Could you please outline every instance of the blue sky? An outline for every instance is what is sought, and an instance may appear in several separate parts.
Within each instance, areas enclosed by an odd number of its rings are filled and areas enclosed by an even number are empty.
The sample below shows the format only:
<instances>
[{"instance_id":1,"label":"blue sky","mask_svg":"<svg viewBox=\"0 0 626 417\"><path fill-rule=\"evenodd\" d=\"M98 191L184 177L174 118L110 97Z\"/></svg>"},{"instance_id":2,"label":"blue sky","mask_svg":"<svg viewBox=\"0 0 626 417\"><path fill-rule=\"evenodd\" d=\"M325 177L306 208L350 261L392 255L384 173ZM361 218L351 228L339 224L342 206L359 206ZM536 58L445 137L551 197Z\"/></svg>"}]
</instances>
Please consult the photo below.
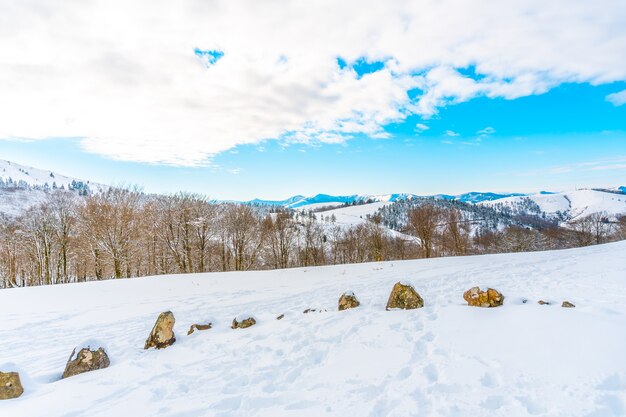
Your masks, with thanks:
<instances>
[{"instance_id":1,"label":"blue sky","mask_svg":"<svg viewBox=\"0 0 626 417\"><path fill-rule=\"evenodd\" d=\"M176 167L164 165L117 161L83 151L76 139L53 139L42 141L0 141L0 155L6 159L108 184L140 184L146 191L157 192L193 191L221 199L251 199L255 197L279 199L296 194L328 193L333 194L411 192L421 194L479 191L520 191L559 190L577 187L626 185L626 106L615 106L604 99L609 93L626 89L626 83L613 83L608 85L565 84L546 93L512 100L481 98L443 108L436 116L426 119L411 115L403 122L385 126L390 135L387 139L375 139L360 135L341 144L289 144L269 140L261 144L238 146L215 157L208 167Z\"/></svg>"},{"instance_id":2,"label":"blue sky","mask_svg":"<svg viewBox=\"0 0 626 417\"><path fill-rule=\"evenodd\" d=\"M194 191L220 199L281 199L296 194L460 193L470 191L530 191L626 185L626 6L615 0L508 0L426 2L419 0L384 2L373 0L268 0L261 6L255 0L231 0L220 2L178 2L170 7L158 7L148 0L132 2L55 2L31 0L4 10L0 34L0 158L107 184L136 184L151 192Z\"/></svg>"}]
</instances>

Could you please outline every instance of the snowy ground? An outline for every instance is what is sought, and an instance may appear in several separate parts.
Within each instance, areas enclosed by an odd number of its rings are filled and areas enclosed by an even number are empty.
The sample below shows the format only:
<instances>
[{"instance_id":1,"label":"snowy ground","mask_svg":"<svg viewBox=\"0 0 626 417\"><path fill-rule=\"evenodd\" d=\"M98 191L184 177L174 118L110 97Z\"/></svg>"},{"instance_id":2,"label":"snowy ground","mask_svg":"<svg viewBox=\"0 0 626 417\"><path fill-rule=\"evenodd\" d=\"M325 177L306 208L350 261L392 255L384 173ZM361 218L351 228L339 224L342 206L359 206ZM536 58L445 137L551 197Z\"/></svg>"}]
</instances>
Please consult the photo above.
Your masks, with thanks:
<instances>
[{"instance_id":1,"label":"snowy ground","mask_svg":"<svg viewBox=\"0 0 626 417\"><path fill-rule=\"evenodd\" d=\"M452 258L259 272L172 276L0 291L0 369L19 367L26 391L20 399L0 401L0 417L111 416L247 416L402 416L626 416L626 241L614 244L554 252ZM74 346L94 337L106 343L112 361L109 368L59 381L59 377ZM176 316L177 344L161 351L141 349L158 313L170 308ZM425 299L426 308L410 311L384 311L391 285L399 280L411 282ZM497 288L506 295L505 306L493 309L465 307L461 293L475 284ZM358 309L335 312L340 293L352 289L363 304ZM242 313L254 314L259 324L248 329L230 330L231 319ZM214 329L185 336L190 323L214 322ZM566 299L577 305L574 309L560 308L560 302ZM301 314L308 308L327 308L328 312ZM548 307L535 304L538 298L553 302ZM279 322L274 318L283 312L286 317Z\"/></svg>"},{"instance_id":2,"label":"snowy ground","mask_svg":"<svg viewBox=\"0 0 626 417\"><path fill-rule=\"evenodd\" d=\"M320 213L316 213L316 216L322 216L328 218L334 215L336 219L335 224L349 227L354 226L367 221L367 216L375 214L379 209L392 203L386 202L376 202L374 203L343 207L325 211Z\"/></svg>"}]
</instances>

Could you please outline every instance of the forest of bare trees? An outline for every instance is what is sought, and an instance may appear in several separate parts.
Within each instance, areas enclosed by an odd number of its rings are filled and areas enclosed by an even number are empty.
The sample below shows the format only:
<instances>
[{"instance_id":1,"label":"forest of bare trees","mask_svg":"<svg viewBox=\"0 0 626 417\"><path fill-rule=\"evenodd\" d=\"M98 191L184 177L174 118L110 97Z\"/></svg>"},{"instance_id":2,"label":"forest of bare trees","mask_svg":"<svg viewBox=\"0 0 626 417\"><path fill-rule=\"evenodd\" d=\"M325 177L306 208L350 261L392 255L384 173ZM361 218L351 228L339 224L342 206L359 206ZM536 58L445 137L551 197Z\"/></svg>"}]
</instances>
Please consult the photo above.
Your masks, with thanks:
<instances>
[{"instance_id":1,"label":"forest of bare trees","mask_svg":"<svg viewBox=\"0 0 626 417\"><path fill-rule=\"evenodd\" d=\"M351 227L335 225L333 217L313 212L263 208L242 204L212 202L199 195L181 193L170 196L152 196L133 189L110 188L106 191L82 197L60 189L49 194L47 200L16 218L0 217L0 288L41 285L164 274L287 268L292 267L503 252L527 251L591 245L626 238L626 216L613 222L600 212L578 220L567 227L528 228L512 225L502 228L477 228L477 219L469 219L460 209L428 203L410 207L402 233L390 233L379 214L371 216L363 223Z\"/></svg>"}]
</instances>

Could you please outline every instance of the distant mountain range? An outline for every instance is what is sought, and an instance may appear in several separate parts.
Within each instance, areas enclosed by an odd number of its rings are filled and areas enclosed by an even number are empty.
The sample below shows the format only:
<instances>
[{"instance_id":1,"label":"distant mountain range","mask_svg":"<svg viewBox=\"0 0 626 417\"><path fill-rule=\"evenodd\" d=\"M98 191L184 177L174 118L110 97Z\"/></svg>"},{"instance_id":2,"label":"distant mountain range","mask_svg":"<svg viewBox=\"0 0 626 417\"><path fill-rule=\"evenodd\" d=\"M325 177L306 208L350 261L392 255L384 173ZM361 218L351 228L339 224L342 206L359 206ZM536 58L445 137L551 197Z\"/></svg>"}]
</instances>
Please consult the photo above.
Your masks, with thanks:
<instances>
[{"instance_id":1,"label":"distant mountain range","mask_svg":"<svg viewBox=\"0 0 626 417\"><path fill-rule=\"evenodd\" d=\"M307 197L301 195L297 195L284 200L268 200L256 199L245 202L252 204L261 204L279 206L293 209L314 204L344 204L361 203L369 201L376 202L392 202L416 198L433 198L449 200L456 200L469 203L476 203L495 200L508 197L523 196L527 194L515 193L470 192L457 195L440 194L434 195L421 195L407 193L403 193L376 195L367 195L361 194L338 196L323 194L319 194Z\"/></svg>"},{"instance_id":2,"label":"distant mountain range","mask_svg":"<svg viewBox=\"0 0 626 417\"><path fill-rule=\"evenodd\" d=\"M107 186L89 181L70 177L47 170L21 165L10 161L0 160L0 213L17 214L31 206L44 200L45 193L57 188L75 191L78 194L86 194L90 192L96 192L107 188ZM529 197L541 204L558 201L558 209L565 208L565 204L559 199L562 194L547 191L542 191L534 194L512 193L471 192L455 195L446 194L426 195L420 195L408 193L335 195L319 194L312 196L295 195L283 200L272 200L256 199L245 202L251 204L259 204L277 206L294 209L315 205L319 206L353 204L369 202L392 202L417 198L432 198L458 201L475 204L492 202L500 200L504 203L516 202L519 198ZM594 189L605 193L626 194L626 185L612 188ZM548 198L554 194L559 194L559 197Z\"/></svg>"}]
</instances>

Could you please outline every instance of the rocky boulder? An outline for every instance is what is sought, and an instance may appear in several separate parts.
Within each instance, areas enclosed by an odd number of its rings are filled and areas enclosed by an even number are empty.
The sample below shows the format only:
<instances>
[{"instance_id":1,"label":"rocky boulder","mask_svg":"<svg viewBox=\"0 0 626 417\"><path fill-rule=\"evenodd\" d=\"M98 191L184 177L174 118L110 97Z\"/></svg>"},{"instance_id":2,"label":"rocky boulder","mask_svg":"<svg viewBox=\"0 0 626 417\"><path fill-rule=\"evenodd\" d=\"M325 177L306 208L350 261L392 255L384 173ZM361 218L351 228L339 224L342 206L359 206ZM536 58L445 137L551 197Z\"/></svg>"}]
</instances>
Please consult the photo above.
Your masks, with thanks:
<instances>
[{"instance_id":1,"label":"rocky boulder","mask_svg":"<svg viewBox=\"0 0 626 417\"><path fill-rule=\"evenodd\" d=\"M424 307L424 302L422 298L411 285L405 284L398 282L394 286L391 292L387 303L386 310L395 309L415 309Z\"/></svg>"},{"instance_id":2,"label":"rocky boulder","mask_svg":"<svg viewBox=\"0 0 626 417\"><path fill-rule=\"evenodd\" d=\"M543 300L539 300L538 303L540 305L550 305L550 302L545 301Z\"/></svg>"},{"instance_id":3,"label":"rocky boulder","mask_svg":"<svg viewBox=\"0 0 626 417\"><path fill-rule=\"evenodd\" d=\"M472 306L481 307L494 307L501 306L504 300L504 296L498 291L494 289L489 288L485 291L481 291L479 287L473 287L467 291L463 294L463 298L467 301L468 305Z\"/></svg>"},{"instance_id":4,"label":"rocky boulder","mask_svg":"<svg viewBox=\"0 0 626 417\"><path fill-rule=\"evenodd\" d=\"M76 355L76 349L73 350L64 370L62 377L63 379L80 374L100 369L106 368L110 365L110 361L104 349L101 347L96 350L93 350L89 347L82 348Z\"/></svg>"},{"instance_id":5,"label":"rocky boulder","mask_svg":"<svg viewBox=\"0 0 626 417\"><path fill-rule=\"evenodd\" d=\"M20 397L24 390L21 383L19 375L17 372L0 372L0 400L10 399Z\"/></svg>"},{"instance_id":6,"label":"rocky boulder","mask_svg":"<svg viewBox=\"0 0 626 417\"><path fill-rule=\"evenodd\" d=\"M359 307L360 303L354 294L355 293L349 292L345 292L340 298L338 302L338 310L341 311L349 309Z\"/></svg>"},{"instance_id":7,"label":"rocky boulder","mask_svg":"<svg viewBox=\"0 0 626 417\"><path fill-rule=\"evenodd\" d=\"M575 305L568 301L563 301L562 306L562 307L567 308L574 308L575 306Z\"/></svg>"},{"instance_id":8,"label":"rocky boulder","mask_svg":"<svg viewBox=\"0 0 626 417\"><path fill-rule=\"evenodd\" d=\"M247 328L252 326L256 324L256 320L252 317L248 317L239 321L238 322L237 318L233 319L231 326L232 329L243 328Z\"/></svg>"},{"instance_id":9,"label":"rocky boulder","mask_svg":"<svg viewBox=\"0 0 626 417\"><path fill-rule=\"evenodd\" d=\"M165 348L173 344L176 340L173 329L175 322L174 314L170 311L167 311L160 314L148 338L145 343L144 349L148 349L154 347L158 349Z\"/></svg>"},{"instance_id":10,"label":"rocky boulder","mask_svg":"<svg viewBox=\"0 0 626 417\"><path fill-rule=\"evenodd\" d=\"M187 335L191 335L195 330L202 331L207 330L212 328L212 323L207 323L209 324L192 324L189 329Z\"/></svg>"},{"instance_id":11,"label":"rocky boulder","mask_svg":"<svg viewBox=\"0 0 626 417\"><path fill-rule=\"evenodd\" d=\"M494 307L501 306L504 300L504 296L498 291L489 287L486 291L481 291L479 287L473 287L467 291L463 295L463 297L467 303L471 306L482 307Z\"/></svg>"}]
</instances>

